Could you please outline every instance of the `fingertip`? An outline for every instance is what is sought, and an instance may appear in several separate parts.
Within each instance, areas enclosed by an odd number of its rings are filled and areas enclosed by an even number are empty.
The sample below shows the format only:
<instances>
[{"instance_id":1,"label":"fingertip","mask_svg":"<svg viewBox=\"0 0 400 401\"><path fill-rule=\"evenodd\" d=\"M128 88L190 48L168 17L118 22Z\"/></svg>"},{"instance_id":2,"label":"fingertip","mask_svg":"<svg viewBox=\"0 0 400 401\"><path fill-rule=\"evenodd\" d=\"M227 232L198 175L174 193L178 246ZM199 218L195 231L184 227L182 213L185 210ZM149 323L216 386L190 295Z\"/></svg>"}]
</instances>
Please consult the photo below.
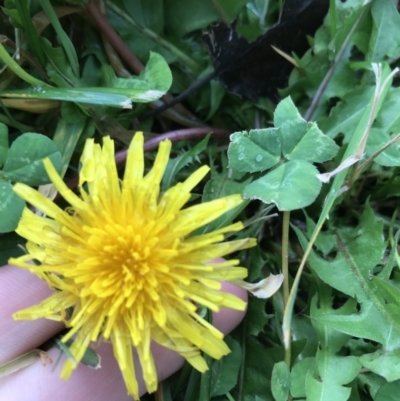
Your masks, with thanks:
<instances>
[{"instance_id":1,"label":"fingertip","mask_svg":"<svg viewBox=\"0 0 400 401\"><path fill-rule=\"evenodd\" d=\"M53 293L48 285L33 274L25 270L12 266L7 265L0 268L0 342L3 346L0 349L0 365L14 358L39 346L49 338L64 328L62 324L44 319L40 319L33 321L15 321L11 316L16 312L39 303Z\"/></svg>"}]
</instances>

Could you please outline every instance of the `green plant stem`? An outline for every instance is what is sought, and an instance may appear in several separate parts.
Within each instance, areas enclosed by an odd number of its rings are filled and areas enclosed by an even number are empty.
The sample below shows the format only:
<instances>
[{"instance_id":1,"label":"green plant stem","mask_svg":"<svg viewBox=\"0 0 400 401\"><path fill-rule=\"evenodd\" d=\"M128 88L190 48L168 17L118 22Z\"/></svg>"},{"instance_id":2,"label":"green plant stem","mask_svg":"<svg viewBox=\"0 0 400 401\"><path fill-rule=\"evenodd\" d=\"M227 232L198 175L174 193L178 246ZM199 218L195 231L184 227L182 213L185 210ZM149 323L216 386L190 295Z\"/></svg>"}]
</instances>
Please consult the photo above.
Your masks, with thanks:
<instances>
[{"instance_id":1,"label":"green plant stem","mask_svg":"<svg viewBox=\"0 0 400 401\"><path fill-rule=\"evenodd\" d=\"M286 308L288 302L289 296L289 271L288 267L289 239L290 214L290 211L284 211L283 215L282 238L282 271L284 276L283 287L283 294L284 308ZM288 345L285 349L285 361L289 368L291 365L291 346L290 341Z\"/></svg>"},{"instance_id":2,"label":"green plant stem","mask_svg":"<svg viewBox=\"0 0 400 401\"><path fill-rule=\"evenodd\" d=\"M283 292L284 306L286 306L289 296L289 283L288 260L288 237L290 218L290 211L284 211L283 215L282 240L282 270L284 277L283 288Z\"/></svg>"},{"instance_id":3,"label":"green plant stem","mask_svg":"<svg viewBox=\"0 0 400 401\"><path fill-rule=\"evenodd\" d=\"M0 41L0 59L6 64L8 68L16 74L16 75L29 84L33 86L50 86L46 83L36 78L24 71L19 65L8 53Z\"/></svg>"},{"instance_id":4,"label":"green plant stem","mask_svg":"<svg viewBox=\"0 0 400 401\"><path fill-rule=\"evenodd\" d=\"M120 17L146 36L165 48L175 55L182 63L186 65L190 68L197 73L199 73L202 71L202 67L191 58L174 45L157 34L153 31L147 28L143 27L137 23L123 11L113 3L107 0L107 7Z\"/></svg>"},{"instance_id":5,"label":"green plant stem","mask_svg":"<svg viewBox=\"0 0 400 401\"><path fill-rule=\"evenodd\" d=\"M11 126L19 129L20 131L25 132L34 132L35 130L35 128L31 127L21 123L16 123L13 121L8 117L4 115L0 114L0 123L3 123L9 126Z\"/></svg>"},{"instance_id":6,"label":"green plant stem","mask_svg":"<svg viewBox=\"0 0 400 401\"><path fill-rule=\"evenodd\" d=\"M141 71L143 71L144 67L140 60L136 57L117 33L109 23L106 17L99 8L94 1L90 1L86 6L89 13L96 23L99 29L116 51L129 67L135 74L140 74Z\"/></svg>"},{"instance_id":7,"label":"green plant stem","mask_svg":"<svg viewBox=\"0 0 400 401\"><path fill-rule=\"evenodd\" d=\"M45 352L39 349L35 349L28 352L0 366L0 378L5 377L15 372L17 372L24 368L29 366L38 361L38 359L45 358L46 356Z\"/></svg>"}]
</instances>

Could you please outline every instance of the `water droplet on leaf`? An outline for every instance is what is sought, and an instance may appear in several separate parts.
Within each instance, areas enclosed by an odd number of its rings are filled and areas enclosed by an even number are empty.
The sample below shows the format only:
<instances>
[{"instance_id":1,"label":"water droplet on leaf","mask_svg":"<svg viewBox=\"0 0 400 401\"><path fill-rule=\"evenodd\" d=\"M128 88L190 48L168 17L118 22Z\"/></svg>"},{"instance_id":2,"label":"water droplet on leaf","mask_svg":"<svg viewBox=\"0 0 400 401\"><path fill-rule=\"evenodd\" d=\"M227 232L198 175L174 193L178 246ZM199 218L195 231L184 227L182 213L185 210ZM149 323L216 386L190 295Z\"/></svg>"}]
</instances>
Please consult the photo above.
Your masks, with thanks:
<instances>
[{"instance_id":1,"label":"water droplet on leaf","mask_svg":"<svg viewBox=\"0 0 400 401\"><path fill-rule=\"evenodd\" d=\"M264 157L260 154L256 156L256 162L261 162L263 158Z\"/></svg>"}]
</instances>

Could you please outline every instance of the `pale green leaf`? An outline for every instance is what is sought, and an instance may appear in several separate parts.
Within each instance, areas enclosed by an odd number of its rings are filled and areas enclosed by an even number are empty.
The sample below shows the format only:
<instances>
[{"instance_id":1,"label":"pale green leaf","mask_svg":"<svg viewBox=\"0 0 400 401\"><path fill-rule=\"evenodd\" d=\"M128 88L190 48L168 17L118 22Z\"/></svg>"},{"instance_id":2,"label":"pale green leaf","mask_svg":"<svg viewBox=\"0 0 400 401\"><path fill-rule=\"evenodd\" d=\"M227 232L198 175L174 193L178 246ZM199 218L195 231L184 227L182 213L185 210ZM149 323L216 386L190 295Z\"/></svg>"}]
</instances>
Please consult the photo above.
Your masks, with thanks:
<instances>
[{"instance_id":1,"label":"pale green leaf","mask_svg":"<svg viewBox=\"0 0 400 401\"><path fill-rule=\"evenodd\" d=\"M347 401L351 393L351 389L346 387L341 386L332 382L324 383L316 379L308 372L306 379L306 388L307 400L318 401Z\"/></svg>"},{"instance_id":2,"label":"pale green leaf","mask_svg":"<svg viewBox=\"0 0 400 401\"><path fill-rule=\"evenodd\" d=\"M25 202L13 191L12 186L9 182L0 179L0 233L5 233L13 231L16 229L23 210L25 206Z\"/></svg>"},{"instance_id":3,"label":"pale green leaf","mask_svg":"<svg viewBox=\"0 0 400 401\"><path fill-rule=\"evenodd\" d=\"M397 57L400 50L400 18L399 13L392 0L380 0L373 2L371 11L373 22L373 28L370 40L369 50L367 54L367 59L373 62L379 62L386 57Z\"/></svg>"},{"instance_id":4,"label":"pale green leaf","mask_svg":"<svg viewBox=\"0 0 400 401\"><path fill-rule=\"evenodd\" d=\"M308 374L309 370L314 377L316 374L315 357L307 357L297 362L293 367L290 374L290 394L295 398L306 397L306 387L305 387L307 372Z\"/></svg>"},{"instance_id":5,"label":"pale green leaf","mask_svg":"<svg viewBox=\"0 0 400 401\"><path fill-rule=\"evenodd\" d=\"M382 385L377 392L375 398L374 396L374 401L398 401L400 392L400 382L399 380L391 383L387 383Z\"/></svg>"},{"instance_id":6,"label":"pale green leaf","mask_svg":"<svg viewBox=\"0 0 400 401\"><path fill-rule=\"evenodd\" d=\"M243 192L243 197L251 199L258 199L266 203L274 203L282 211L287 211L299 209L310 205L317 197L321 187L321 183L317 176L319 171L311 164L305 161L299 160L293 160L284 164L248 185Z\"/></svg>"},{"instance_id":7,"label":"pale green leaf","mask_svg":"<svg viewBox=\"0 0 400 401\"><path fill-rule=\"evenodd\" d=\"M231 142L228 149L229 167L242 172L254 172L263 171L272 167L280 161L281 149L281 141L279 129L272 128L261 129L239 132L232 134L230 138Z\"/></svg>"},{"instance_id":8,"label":"pale green leaf","mask_svg":"<svg viewBox=\"0 0 400 401\"><path fill-rule=\"evenodd\" d=\"M212 397L222 395L227 393L235 386L242 360L242 352L239 343L229 336L224 339L231 351L228 355L219 360L213 361L211 368L211 384L210 393Z\"/></svg>"},{"instance_id":9,"label":"pale green leaf","mask_svg":"<svg viewBox=\"0 0 400 401\"><path fill-rule=\"evenodd\" d=\"M389 133L385 132L380 129L372 128L369 136L366 148L366 155L371 156L384 147L388 143L392 140L395 135L389 135ZM400 140L391 145L382 152L376 157L374 158L374 162L382 166L391 167L400 166Z\"/></svg>"},{"instance_id":10,"label":"pale green leaf","mask_svg":"<svg viewBox=\"0 0 400 401\"><path fill-rule=\"evenodd\" d=\"M36 186L48 183L49 179L43 164L43 159L49 158L57 170L60 171L62 164L61 155L53 141L43 135L35 133L25 133L16 139L12 144L8 153L7 159L4 165L3 172L4 177L12 181L21 182L31 185Z\"/></svg>"},{"instance_id":11,"label":"pale green leaf","mask_svg":"<svg viewBox=\"0 0 400 401\"><path fill-rule=\"evenodd\" d=\"M118 78L110 66L103 66L103 72L106 85L117 93L127 95L132 102L145 103L156 100L163 96L169 89L172 83L172 75L169 67L164 58L158 54L151 52L149 60L144 70L139 77Z\"/></svg>"},{"instance_id":12,"label":"pale green leaf","mask_svg":"<svg viewBox=\"0 0 400 401\"><path fill-rule=\"evenodd\" d=\"M286 159L291 160L304 160L315 163L323 162L334 157L339 149L332 139L323 134L316 124L306 122L301 116L290 97L287 97L278 104L274 114L274 119L275 127L279 127L282 140L282 152Z\"/></svg>"},{"instance_id":13,"label":"pale green leaf","mask_svg":"<svg viewBox=\"0 0 400 401\"><path fill-rule=\"evenodd\" d=\"M290 371L287 365L284 361L282 361L275 364L272 372L271 385L271 390L275 400L278 401L287 401L289 395L290 383Z\"/></svg>"}]
</instances>

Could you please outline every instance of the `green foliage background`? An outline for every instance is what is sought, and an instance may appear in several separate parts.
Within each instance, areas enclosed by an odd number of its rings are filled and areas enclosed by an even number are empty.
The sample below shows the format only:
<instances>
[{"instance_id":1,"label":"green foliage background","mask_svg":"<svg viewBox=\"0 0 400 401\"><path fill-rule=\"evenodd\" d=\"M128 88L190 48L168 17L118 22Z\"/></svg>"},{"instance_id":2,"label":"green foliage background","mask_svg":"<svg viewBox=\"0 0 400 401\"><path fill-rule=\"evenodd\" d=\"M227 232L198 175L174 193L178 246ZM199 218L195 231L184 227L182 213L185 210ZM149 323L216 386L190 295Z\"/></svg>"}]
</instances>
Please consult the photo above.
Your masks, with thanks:
<instances>
[{"instance_id":1,"label":"green foliage background","mask_svg":"<svg viewBox=\"0 0 400 401\"><path fill-rule=\"evenodd\" d=\"M147 157L150 165L159 134L173 133L174 149L163 182L163 190L183 179L202 163L212 167L208 181L194 194L192 202L206 201L238 192L248 201L203 229L211 230L239 218L247 227L239 236L256 236L260 245L237 255L249 270L249 281L255 282L283 270L285 279L283 291L266 300L250 297L247 314L242 324L226 339L232 353L220 361L209 360L210 371L203 376L187 366L166 381L158 396L166 400L212 401L388 401L400 399L400 258L398 253L400 180L399 171L400 94L397 69L400 58L400 17L396 0L331 0L329 12L313 38L309 38L310 49L300 58L292 54L295 64L286 88L280 88L281 102L261 97L256 104L228 93L216 79L211 81L184 100L184 107L171 108L155 118L141 119L146 110L162 105L160 98L168 92L176 96L214 68L202 42L202 31L214 22L238 20L238 32L253 40L277 22L282 1L244 0L116 0L100 1L97 6L104 7L108 22L143 67L135 71L134 64L120 59L105 33L105 26L93 23L91 9L82 1L30 0L6 0L1 3L0 66L0 266L21 252L22 239L13 233L25 203L12 191L12 183L21 181L54 195L41 161L48 156L71 187L79 167L79 155L86 138L111 135L123 150L137 130L143 130L148 140Z\"/></svg>"}]
</instances>

